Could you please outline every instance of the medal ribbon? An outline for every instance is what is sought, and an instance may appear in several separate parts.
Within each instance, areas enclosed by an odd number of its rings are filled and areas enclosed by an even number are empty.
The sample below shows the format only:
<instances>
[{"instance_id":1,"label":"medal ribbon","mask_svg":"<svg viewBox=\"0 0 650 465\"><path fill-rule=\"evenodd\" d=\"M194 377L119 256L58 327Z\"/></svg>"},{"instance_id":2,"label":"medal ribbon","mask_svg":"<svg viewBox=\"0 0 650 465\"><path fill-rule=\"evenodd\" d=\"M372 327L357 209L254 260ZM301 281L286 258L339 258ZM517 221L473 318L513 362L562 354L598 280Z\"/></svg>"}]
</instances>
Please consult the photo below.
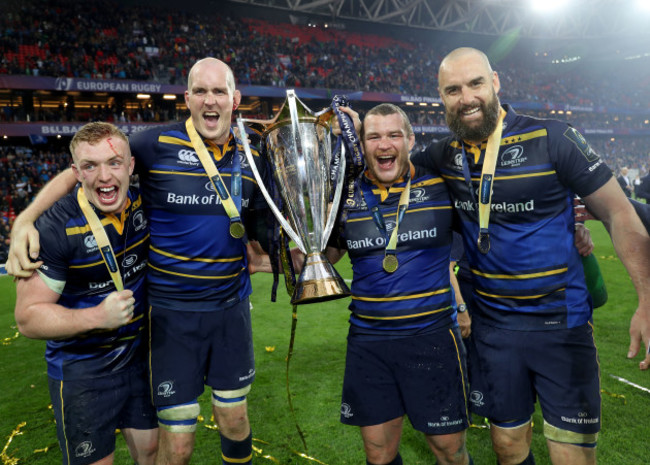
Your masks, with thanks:
<instances>
[{"instance_id":1,"label":"medal ribbon","mask_svg":"<svg viewBox=\"0 0 650 465\"><path fill-rule=\"evenodd\" d=\"M202 165L221 200L225 210L230 219L231 225L231 235L236 238L243 238L243 225L240 217L241 201L241 175L240 162L236 147L236 139L232 138L235 145L235 153L233 157L233 166L231 176L231 185L232 197L230 194L219 172L202 139L196 130L190 117L185 124L189 137ZM233 232L233 228L234 224L242 234L237 236Z\"/></svg>"},{"instance_id":2,"label":"medal ribbon","mask_svg":"<svg viewBox=\"0 0 650 465\"><path fill-rule=\"evenodd\" d=\"M408 207L410 202L410 195L411 179L410 170L407 173L408 180L406 185L400 196L398 207L395 217L396 219L396 224L388 240L387 236L387 232L383 216L379 207L379 203L376 196L372 192L371 187L362 180L362 190L364 198L371 212L373 220L378 230L383 234L387 244L385 250L385 258L390 255L394 257L396 253L399 226Z\"/></svg>"},{"instance_id":3,"label":"medal ribbon","mask_svg":"<svg viewBox=\"0 0 650 465\"><path fill-rule=\"evenodd\" d=\"M479 222L479 231L478 242L479 250L483 253L489 252L489 234L488 232L491 209L491 201L496 163L500 146L503 127L503 120L506 114L505 110L501 109L495 130L490 135L488 138L480 183L478 204Z\"/></svg>"},{"instance_id":4,"label":"medal ribbon","mask_svg":"<svg viewBox=\"0 0 650 465\"><path fill-rule=\"evenodd\" d=\"M122 278L120 274L115 255L105 230L100 220L85 195L83 188L80 187L77 193L77 200L95 239L109 273L117 291L122 291L124 288Z\"/></svg>"},{"instance_id":5,"label":"medal ribbon","mask_svg":"<svg viewBox=\"0 0 650 465\"><path fill-rule=\"evenodd\" d=\"M339 122L341 133L337 142L337 147L344 145L346 149L346 170L344 184L344 189L346 189L344 206L351 206L360 204L359 199L355 198L357 192L354 188L355 179L364 171L365 163L360 140L350 116L340 110L338 106L350 106L347 97L343 95L336 95L332 101L332 108ZM332 173L331 177L335 177Z\"/></svg>"}]
</instances>

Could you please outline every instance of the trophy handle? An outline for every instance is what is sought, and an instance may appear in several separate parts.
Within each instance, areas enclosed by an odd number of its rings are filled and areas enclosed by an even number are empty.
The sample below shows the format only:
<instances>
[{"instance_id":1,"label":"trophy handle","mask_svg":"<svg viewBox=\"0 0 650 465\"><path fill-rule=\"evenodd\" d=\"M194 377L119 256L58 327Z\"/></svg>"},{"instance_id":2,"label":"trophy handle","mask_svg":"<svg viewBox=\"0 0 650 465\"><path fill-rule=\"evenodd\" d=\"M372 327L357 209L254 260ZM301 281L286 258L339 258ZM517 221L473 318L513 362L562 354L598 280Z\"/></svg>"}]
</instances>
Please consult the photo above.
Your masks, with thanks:
<instances>
[{"instance_id":1,"label":"trophy handle","mask_svg":"<svg viewBox=\"0 0 650 465\"><path fill-rule=\"evenodd\" d=\"M332 230L334 226L342 194L345 179L346 161L346 148L345 144L341 144L340 164L339 165L333 199L323 235L323 242L320 250L325 250Z\"/></svg>"},{"instance_id":2,"label":"trophy handle","mask_svg":"<svg viewBox=\"0 0 650 465\"><path fill-rule=\"evenodd\" d=\"M242 144L244 147L244 151L249 164L260 189L269 207L278 221L287 233L296 244L302 253L306 254L307 252L305 246L297 233L293 230L276 205L265 186L257 168L247 137L245 129L244 121L241 117L237 117L237 124L240 132Z\"/></svg>"}]
</instances>

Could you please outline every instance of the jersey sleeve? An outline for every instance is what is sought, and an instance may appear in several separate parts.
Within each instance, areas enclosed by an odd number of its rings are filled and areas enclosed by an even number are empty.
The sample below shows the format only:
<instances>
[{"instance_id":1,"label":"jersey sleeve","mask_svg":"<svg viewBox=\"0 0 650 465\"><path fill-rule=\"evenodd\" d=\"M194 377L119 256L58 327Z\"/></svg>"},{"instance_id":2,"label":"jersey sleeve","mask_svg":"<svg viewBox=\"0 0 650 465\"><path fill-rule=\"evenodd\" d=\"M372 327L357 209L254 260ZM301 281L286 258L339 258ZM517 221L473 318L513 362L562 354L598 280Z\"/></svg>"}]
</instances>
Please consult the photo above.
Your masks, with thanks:
<instances>
[{"instance_id":1,"label":"jersey sleeve","mask_svg":"<svg viewBox=\"0 0 650 465\"><path fill-rule=\"evenodd\" d=\"M65 226L62 219L67 217L58 203L49 209L36 221L35 226L39 233L40 243L40 254L38 260L44 261L39 270L39 272L46 283L53 291L60 293L62 289L59 283L65 283L67 279L69 265L68 260L67 246L68 242L66 235ZM58 283L53 288L51 282Z\"/></svg>"},{"instance_id":2,"label":"jersey sleeve","mask_svg":"<svg viewBox=\"0 0 650 465\"><path fill-rule=\"evenodd\" d=\"M580 196L584 197L593 193L605 184L612 176L612 171L589 144L582 134L570 125L563 123L557 122L549 126L549 145L551 160L555 166L558 177L563 184L569 187Z\"/></svg>"}]
</instances>

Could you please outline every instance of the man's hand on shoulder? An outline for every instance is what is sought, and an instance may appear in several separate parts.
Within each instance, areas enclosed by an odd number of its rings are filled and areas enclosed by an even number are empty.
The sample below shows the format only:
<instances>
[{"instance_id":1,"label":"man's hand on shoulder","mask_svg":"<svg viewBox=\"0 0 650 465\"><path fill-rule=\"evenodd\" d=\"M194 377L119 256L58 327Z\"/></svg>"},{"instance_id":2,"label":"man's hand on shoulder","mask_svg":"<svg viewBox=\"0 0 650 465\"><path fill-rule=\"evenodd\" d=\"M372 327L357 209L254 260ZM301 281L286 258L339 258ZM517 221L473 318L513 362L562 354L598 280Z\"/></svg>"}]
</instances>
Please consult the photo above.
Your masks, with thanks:
<instances>
[{"instance_id":1,"label":"man's hand on shoulder","mask_svg":"<svg viewBox=\"0 0 650 465\"><path fill-rule=\"evenodd\" d=\"M24 223L17 220L12 227L11 235L10 248L6 265L6 270L9 275L19 278L28 278L42 265L42 261L32 261L38 258L40 251L40 247L39 234L32 222L28 222Z\"/></svg>"}]
</instances>

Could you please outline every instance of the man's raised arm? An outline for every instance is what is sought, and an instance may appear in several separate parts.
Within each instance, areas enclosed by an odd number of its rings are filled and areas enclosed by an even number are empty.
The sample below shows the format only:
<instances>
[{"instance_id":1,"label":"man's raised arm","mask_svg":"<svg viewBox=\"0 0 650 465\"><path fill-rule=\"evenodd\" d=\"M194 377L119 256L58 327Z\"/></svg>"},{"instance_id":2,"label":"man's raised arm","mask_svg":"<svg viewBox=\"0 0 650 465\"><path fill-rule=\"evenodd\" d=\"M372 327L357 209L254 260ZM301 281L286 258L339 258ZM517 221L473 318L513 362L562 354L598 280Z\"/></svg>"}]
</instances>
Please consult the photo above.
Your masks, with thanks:
<instances>
[{"instance_id":1,"label":"man's raised arm","mask_svg":"<svg viewBox=\"0 0 650 465\"><path fill-rule=\"evenodd\" d=\"M33 224L39 216L61 198L73 189L77 181L72 169L68 168L60 173L43 187L34 200L16 219L12 227L11 234L10 248L6 266L7 273L15 277L28 278L40 266L41 262L31 262L38 258L40 249L39 235Z\"/></svg>"}]
</instances>

